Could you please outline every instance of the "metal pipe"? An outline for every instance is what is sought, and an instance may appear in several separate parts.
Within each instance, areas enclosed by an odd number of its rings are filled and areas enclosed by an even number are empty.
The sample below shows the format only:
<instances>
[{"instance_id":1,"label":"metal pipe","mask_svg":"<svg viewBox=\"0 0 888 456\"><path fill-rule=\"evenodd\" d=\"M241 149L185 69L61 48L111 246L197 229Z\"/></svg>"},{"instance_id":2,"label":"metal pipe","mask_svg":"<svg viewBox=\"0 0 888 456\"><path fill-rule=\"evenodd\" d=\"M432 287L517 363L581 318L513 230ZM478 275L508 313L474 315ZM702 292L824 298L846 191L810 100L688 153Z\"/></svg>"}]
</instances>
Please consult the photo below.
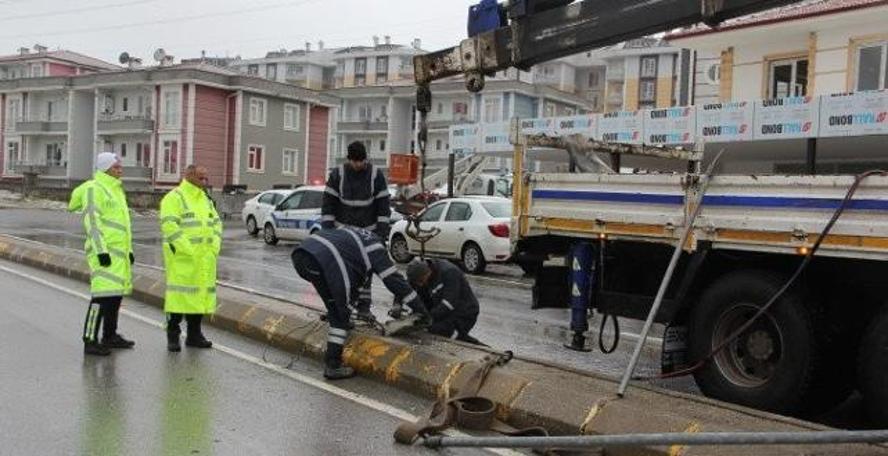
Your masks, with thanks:
<instances>
[{"instance_id":1,"label":"metal pipe","mask_svg":"<svg viewBox=\"0 0 888 456\"><path fill-rule=\"evenodd\" d=\"M507 448L545 448L552 449L608 447L692 445L806 445L863 443L872 444L888 442L888 430L871 430L869 431L818 431L796 432L735 432L713 433L665 433L535 437L459 437L433 436L425 438L424 445L431 448L452 447Z\"/></svg>"},{"instance_id":2,"label":"metal pipe","mask_svg":"<svg viewBox=\"0 0 888 456\"><path fill-rule=\"evenodd\" d=\"M637 365L640 355L660 307L682 253L693 229L694 223L702 208L703 197L710 182L712 173L724 151L723 149L710 164L700 183L700 194L696 206L685 224L680 240L676 246L672 257L659 288L655 299L637 342L632 356L619 385L617 395L623 397Z\"/></svg>"}]
</instances>

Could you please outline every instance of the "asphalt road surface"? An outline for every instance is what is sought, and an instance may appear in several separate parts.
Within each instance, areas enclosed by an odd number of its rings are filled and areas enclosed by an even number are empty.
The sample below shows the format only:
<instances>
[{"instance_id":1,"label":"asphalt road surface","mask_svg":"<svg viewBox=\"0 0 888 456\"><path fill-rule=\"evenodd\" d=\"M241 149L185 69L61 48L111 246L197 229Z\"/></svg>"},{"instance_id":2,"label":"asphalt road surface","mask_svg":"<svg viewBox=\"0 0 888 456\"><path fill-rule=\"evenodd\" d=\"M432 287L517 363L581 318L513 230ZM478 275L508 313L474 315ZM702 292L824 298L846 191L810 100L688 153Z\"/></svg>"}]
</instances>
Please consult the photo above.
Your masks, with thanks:
<instances>
[{"instance_id":1,"label":"asphalt road surface","mask_svg":"<svg viewBox=\"0 0 888 456\"><path fill-rule=\"evenodd\" d=\"M160 310L126 299L119 332L136 341L136 349L115 351L110 357L84 356L80 337L89 286L0 260L0 288L3 292L0 326L0 426L0 455L74 454L91 455L322 455L418 455L435 453L420 446L406 447L392 443L392 433L401 418L412 418L427 407L429 402L360 378L330 384L320 379L321 366L311 361L297 359L230 334L206 328L207 336L216 343L213 350L184 349L181 353L167 353ZM476 450L458 450L444 454L491 454Z\"/></svg>"}]
</instances>

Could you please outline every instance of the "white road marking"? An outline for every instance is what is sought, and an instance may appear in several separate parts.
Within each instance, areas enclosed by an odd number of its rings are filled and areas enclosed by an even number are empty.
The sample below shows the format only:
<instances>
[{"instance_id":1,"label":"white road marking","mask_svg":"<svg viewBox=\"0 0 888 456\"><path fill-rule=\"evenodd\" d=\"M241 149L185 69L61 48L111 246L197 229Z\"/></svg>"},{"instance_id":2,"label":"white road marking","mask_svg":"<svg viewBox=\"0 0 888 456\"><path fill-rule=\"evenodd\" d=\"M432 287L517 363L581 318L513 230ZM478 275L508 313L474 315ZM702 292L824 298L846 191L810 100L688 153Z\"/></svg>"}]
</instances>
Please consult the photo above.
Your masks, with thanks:
<instances>
[{"instance_id":1,"label":"white road marking","mask_svg":"<svg viewBox=\"0 0 888 456\"><path fill-rule=\"evenodd\" d=\"M267 362L259 358L220 344L214 343L212 348L240 360L256 365L304 384L360 405L404 421L414 422L419 418L406 411L363 395L337 387L327 382L289 370L282 366ZM62 286L36 276L0 265L0 270L34 282L71 296L89 301L92 296ZM120 309L121 314L144 323L162 329L166 328L164 323L126 309ZM485 449L494 454L506 456L518 456L524 454L506 449ZM470 435L458 431L448 430L443 433L450 436L465 437Z\"/></svg>"}]
</instances>

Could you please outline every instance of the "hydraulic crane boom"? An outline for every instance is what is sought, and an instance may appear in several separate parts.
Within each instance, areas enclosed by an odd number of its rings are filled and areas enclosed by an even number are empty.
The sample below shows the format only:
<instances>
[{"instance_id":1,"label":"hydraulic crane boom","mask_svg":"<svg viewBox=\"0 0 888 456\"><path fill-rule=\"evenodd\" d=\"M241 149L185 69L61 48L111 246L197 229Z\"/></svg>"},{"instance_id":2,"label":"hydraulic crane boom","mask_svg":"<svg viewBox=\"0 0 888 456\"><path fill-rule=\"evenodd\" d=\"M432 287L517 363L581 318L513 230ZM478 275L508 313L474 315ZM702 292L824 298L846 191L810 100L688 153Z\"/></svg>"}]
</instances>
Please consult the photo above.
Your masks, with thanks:
<instances>
[{"instance_id":1,"label":"hydraulic crane boom","mask_svg":"<svg viewBox=\"0 0 888 456\"><path fill-rule=\"evenodd\" d=\"M417 109L420 113L419 146L424 173L427 136L427 115L431 107L430 82L461 74L465 76L467 89L471 92L480 92L484 87L485 76L512 67L526 70L538 63L701 22L714 26L724 20L801 1L799 0L582 0L508 0L507 4L501 5L494 21L498 24L464 40L456 47L414 57L415 80L417 84Z\"/></svg>"}]
</instances>

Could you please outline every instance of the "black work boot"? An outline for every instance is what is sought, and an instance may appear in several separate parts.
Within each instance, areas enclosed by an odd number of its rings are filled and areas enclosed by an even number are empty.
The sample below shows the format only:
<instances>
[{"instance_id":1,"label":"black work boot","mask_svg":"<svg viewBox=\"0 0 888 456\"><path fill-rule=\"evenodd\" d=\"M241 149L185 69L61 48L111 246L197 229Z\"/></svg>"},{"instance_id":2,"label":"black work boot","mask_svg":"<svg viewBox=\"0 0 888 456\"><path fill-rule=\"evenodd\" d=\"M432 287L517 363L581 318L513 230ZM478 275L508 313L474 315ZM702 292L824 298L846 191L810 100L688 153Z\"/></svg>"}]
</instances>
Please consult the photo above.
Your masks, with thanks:
<instances>
[{"instance_id":1,"label":"black work boot","mask_svg":"<svg viewBox=\"0 0 888 456\"><path fill-rule=\"evenodd\" d=\"M180 335L181 331L178 326L174 326L170 325L167 329L167 340L168 344L167 347L169 352L177 352L181 351L180 339Z\"/></svg>"},{"instance_id":2,"label":"black work boot","mask_svg":"<svg viewBox=\"0 0 888 456\"><path fill-rule=\"evenodd\" d=\"M132 341L125 338L119 334L114 334L109 337L103 337L102 344L110 348L115 349L129 349L134 347L135 343Z\"/></svg>"},{"instance_id":3,"label":"black work boot","mask_svg":"<svg viewBox=\"0 0 888 456\"><path fill-rule=\"evenodd\" d=\"M328 343L325 355L325 361L324 378L331 380L339 380L354 377L356 373L353 368L342 365L342 358L343 346L338 344Z\"/></svg>"},{"instance_id":4,"label":"black work boot","mask_svg":"<svg viewBox=\"0 0 888 456\"><path fill-rule=\"evenodd\" d=\"M101 356L107 356L111 354L111 349L107 346L103 344L95 342L86 342L84 346L84 353L88 355Z\"/></svg>"},{"instance_id":5,"label":"black work boot","mask_svg":"<svg viewBox=\"0 0 888 456\"><path fill-rule=\"evenodd\" d=\"M206 339L202 333L201 326L202 315L186 315L187 327L187 334L185 344L187 346L196 348L207 349L212 347L212 343Z\"/></svg>"},{"instance_id":6,"label":"black work boot","mask_svg":"<svg viewBox=\"0 0 888 456\"><path fill-rule=\"evenodd\" d=\"M359 321L370 323L376 323L376 318L373 314L370 309L371 305L369 302L359 302L356 308L355 318Z\"/></svg>"}]
</instances>

